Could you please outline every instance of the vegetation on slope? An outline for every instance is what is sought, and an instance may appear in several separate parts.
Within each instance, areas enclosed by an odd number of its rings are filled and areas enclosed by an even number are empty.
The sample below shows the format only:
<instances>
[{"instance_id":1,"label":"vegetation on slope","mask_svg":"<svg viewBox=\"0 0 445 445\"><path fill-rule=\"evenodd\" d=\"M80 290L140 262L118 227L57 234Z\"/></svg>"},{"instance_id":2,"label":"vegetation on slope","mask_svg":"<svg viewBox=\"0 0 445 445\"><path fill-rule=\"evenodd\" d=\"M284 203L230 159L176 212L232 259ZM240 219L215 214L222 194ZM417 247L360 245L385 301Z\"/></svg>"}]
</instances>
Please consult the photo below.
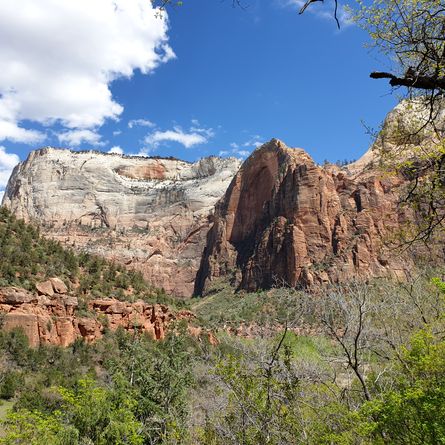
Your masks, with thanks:
<instances>
[{"instance_id":1,"label":"vegetation on slope","mask_svg":"<svg viewBox=\"0 0 445 445\"><path fill-rule=\"evenodd\" d=\"M445 406L445 324L445 286L440 279L430 280L440 273L435 270L404 284L381 281L366 284L354 283L329 289L316 295L282 289L253 294L237 295L219 285L219 291L194 304L202 320L217 331L220 343L212 347L206 341L189 338L178 325L178 333L158 342L147 337L118 330L91 345L78 341L68 348L48 347L28 349L26 337L19 331L0 332L0 397L14 401L14 408L3 423L5 434L0 444L182 444L186 445L347 444L441 444L445 439L443 417ZM252 322L270 328L251 332L246 338L227 333L227 325Z\"/></svg>"},{"instance_id":2,"label":"vegetation on slope","mask_svg":"<svg viewBox=\"0 0 445 445\"><path fill-rule=\"evenodd\" d=\"M96 444L100 445L158 443L183 436L188 409L186 395L191 382L190 363L185 336L173 335L161 343L144 336L137 338L121 330L108 334L94 345L88 345L79 340L69 348L49 347L29 349L25 335L17 329L8 333L0 332L0 397L14 400L14 408L2 423L6 433L0 439L0 444L53 445Z\"/></svg>"},{"instance_id":3,"label":"vegetation on slope","mask_svg":"<svg viewBox=\"0 0 445 445\"><path fill-rule=\"evenodd\" d=\"M18 286L33 291L37 282L56 276L61 278L69 285L71 293L82 298L97 297L113 297L124 300L128 300L140 298L152 300L165 301L166 297L163 293L149 285L143 278L140 272L126 269L121 265L87 253L76 253L72 250L64 247L58 242L41 236L38 228L17 218L8 210L4 207L0 207L0 286Z\"/></svg>"}]
</instances>

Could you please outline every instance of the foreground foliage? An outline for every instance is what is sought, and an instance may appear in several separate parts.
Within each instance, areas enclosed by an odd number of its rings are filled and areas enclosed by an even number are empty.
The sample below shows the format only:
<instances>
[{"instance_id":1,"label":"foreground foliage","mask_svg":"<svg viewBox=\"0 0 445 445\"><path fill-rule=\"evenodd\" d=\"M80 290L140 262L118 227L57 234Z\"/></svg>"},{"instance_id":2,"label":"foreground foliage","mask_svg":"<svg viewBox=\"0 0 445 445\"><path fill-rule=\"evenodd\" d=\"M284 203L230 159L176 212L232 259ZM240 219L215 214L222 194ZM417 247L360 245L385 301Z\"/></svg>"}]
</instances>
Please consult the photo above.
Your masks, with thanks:
<instances>
[{"instance_id":1,"label":"foreground foliage","mask_svg":"<svg viewBox=\"0 0 445 445\"><path fill-rule=\"evenodd\" d=\"M444 444L445 385L444 284L440 279L430 280L437 270L404 285L382 281L337 287L317 296L281 289L274 296L259 293L242 297L225 294L227 289L200 302L214 315L245 297L243 323L265 310L270 317L263 320L270 327L259 336L243 338L225 333L218 316L209 318L221 342L215 347L181 333L181 328L163 341L156 342L146 337L117 330L90 346L80 341L65 349L54 347L28 348L26 338L19 330L0 334L0 386L2 397L14 400L14 409L3 422L4 435L0 439L0 444L172 444L233 445L336 444ZM268 309L270 301L294 303L287 320L279 307L272 312ZM239 322L236 311L227 310L227 322ZM300 326L311 326L311 332L301 331Z\"/></svg>"},{"instance_id":2,"label":"foreground foliage","mask_svg":"<svg viewBox=\"0 0 445 445\"><path fill-rule=\"evenodd\" d=\"M18 331L1 334L2 355L5 359L2 365L3 371L0 375L7 375L11 369L17 369L22 378L22 385L15 388L15 408L4 421L5 436L0 438L0 444L71 445L83 444L112 445L128 444L132 445L166 443L179 443L180 438L186 437L185 423L188 411L187 400L187 391L192 381L187 345L182 335L169 336L164 342L156 342L144 337L136 337L121 331L111 334L93 346L78 342L68 349L43 347L37 350L27 348L25 336ZM9 347L14 338L20 338L21 345L20 349Z\"/></svg>"}]
</instances>

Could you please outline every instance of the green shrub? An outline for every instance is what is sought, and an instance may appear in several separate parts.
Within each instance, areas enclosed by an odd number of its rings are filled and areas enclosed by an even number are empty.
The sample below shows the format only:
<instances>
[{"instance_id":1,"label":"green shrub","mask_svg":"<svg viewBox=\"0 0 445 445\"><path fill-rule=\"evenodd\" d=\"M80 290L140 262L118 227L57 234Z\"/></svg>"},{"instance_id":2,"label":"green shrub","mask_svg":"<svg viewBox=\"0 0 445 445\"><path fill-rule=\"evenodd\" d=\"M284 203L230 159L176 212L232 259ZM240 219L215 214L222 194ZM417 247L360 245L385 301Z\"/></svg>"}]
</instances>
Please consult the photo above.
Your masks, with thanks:
<instances>
[{"instance_id":1,"label":"green shrub","mask_svg":"<svg viewBox=\"0 0 445 445\"><path fill-rule=\"evenodd\" d=\"M14 371L10 370L0 375L0 398L7 399L7 400L13 398L18 390L22 388L24 384L24 376L22 372L18 371Z\"/></svg>"}]
</instances>

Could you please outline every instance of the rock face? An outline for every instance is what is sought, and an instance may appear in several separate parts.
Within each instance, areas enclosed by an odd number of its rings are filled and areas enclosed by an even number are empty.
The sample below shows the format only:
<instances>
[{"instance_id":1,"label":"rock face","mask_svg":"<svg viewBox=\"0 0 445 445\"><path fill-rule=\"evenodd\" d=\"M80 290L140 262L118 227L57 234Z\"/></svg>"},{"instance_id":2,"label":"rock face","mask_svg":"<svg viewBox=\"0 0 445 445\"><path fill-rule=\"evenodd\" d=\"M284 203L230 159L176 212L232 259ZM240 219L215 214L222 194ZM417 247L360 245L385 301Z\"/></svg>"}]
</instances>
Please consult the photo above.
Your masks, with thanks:
<instances>
[{"instance_id":1,"label":"rock face","mask_svg":"<svg viewBox=\"0 0 445 445\"><path fill-rule=\"evenodd\" d=\"M141 271L152 285L179 296L191 296L193 289L194 281L210 224L209 218L216 202L224 193L239 167L238 159L205 158L194 164L172 159L132 157L94 152L79 152L50 148L46 148L31 153L26 161L16 167L7 186L3 202L18 217L41 224L43 234L59 240L65 244L116 260Z\"/></svg>"},{"instance_id":2,"label":"rock face","mask_svg":"<svg viewBox=\"0 0 445 445\"><path fill-rule=\"evenodd\" d=\"M140 301L133 303L124 302L113 299L92 300L88 305L90 317L79 317L76 313L78 302L77 298L69 295L55 293L51 296L35 294L16 287L0 288L0 318L2 329L9 330L16 328L22 328L29 340L31 347L47 344L65 346L72 344L78 338L84 338L88 343L101 338L105 329L116 330L119 326L128 331L135 331L146 333L157 339L162 339L172 322L180 320L193 321L194 315L188 311L173 312L168 306L160 304L150 304ZM204 333L201 328L189 325L189 330L192 335L198 336ZM210 332L205 332L211 342L216 341ZM55 291L57 285L53 285Z\"/></svg>"},{"instance_id":3,"label":"rock face","mask_svg":"<svg viewBox=\"0 0 445 445\"><path fill-rule=\"evenodd\" d=\"M78 249L84 249L142 271L150 283L173 294L184 297L204 293L214 278L227 277L240 289L253 290L279 285L302 286L308 287L329 282L343 282L355 277L395 276L402 279L415 262L408 256L398 257L385 247L389 239L409 220L415 221L415 215L398 205L406 184L402 178L384 176L375 166L383 161L372 148L358 161L343 168L333 166L319 167L303 150L289 148L276 139L254 151L239 170L239 161L235 159L206 158L193 164L173 159L141 158L92 152L83 152L46 148L31 153L26 161L15 168L2 201L17 217L38 222L44 234ZM423 119L416 107L402 101L389 115L375 145L383 153L394 153L400 159L408 158L419 144L429 144L432 132L415 133L415 140L401 143L400 136ZM38 293L49 298L64 291L59 282L42 283ZM439 117L445 123L445 110Z\"/></svg>"},{"instance_id":4,"label":"rock face","mask_svg":"<svg viewBox=\"0 0 445 445\"><path fill-rule=\"evenodd\" d=\"M364 164L357 168L341 169L334 166L324 168L316 165L304 150L287 148L280 140L273 140L255 151L245 162L232 181L225 195L216 206L214 224L209 232L206 246L196 281L195 293L199 295L205 292L212 280L219 277L229 277L238 288L252 291L277 285L310 286L327 282L344 282L354 277L389 276L403 277L406 269L412 264L409 259L400 260L384 251L383 240L410 216L397 205L401 180L396 178L384 178L375 170L365 168Z\"/></svg>"}]
</instances>

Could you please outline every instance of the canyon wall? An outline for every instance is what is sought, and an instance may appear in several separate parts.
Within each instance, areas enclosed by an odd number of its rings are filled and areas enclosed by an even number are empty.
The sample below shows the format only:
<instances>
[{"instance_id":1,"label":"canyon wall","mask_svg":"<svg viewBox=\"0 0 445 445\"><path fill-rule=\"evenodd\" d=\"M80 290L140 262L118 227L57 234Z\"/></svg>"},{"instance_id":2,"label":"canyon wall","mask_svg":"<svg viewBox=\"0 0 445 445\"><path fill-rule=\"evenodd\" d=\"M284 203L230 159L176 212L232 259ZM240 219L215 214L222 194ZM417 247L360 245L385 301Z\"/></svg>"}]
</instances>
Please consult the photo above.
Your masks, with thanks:
<instances>
[{"instance_id":1,"label":"canyon wall","mask_svg":"<svg viewBox=\"0 0 445 445\"><path fill-rule=\"evenodd\" d=\"M255 150L240 168L240 160L212 157L189 163L174 159L133 157L95 152L79 152L50 148L35 151L13 171L2 202L18 217L39 223L44 234L78 250L86 250L142 271L148 281L171 294L184 297L205 293L211 282L220 277L229 278L238 289L254 290L279 285L310 287L318 284L344 282L354 278L393 276L402 279L414 265L413 257L408 254L401 256L394 250L394 237L409 219L416 224L416 215L406 206L399 206L408 183L400 176L390 176L378 168L377 153L392 153L399 159L409 158L418 146L433 143L431 128L422 124L422 132L416 132L414 142L401 137L423 122L422 112L405 100L389 113L383 128L373 147L360 160L345 166L317 165L304 150L287 146L276 138ZM445 122L445 112L439 118Z\"/></svg>"},{"instance_id":2,"label":"canyon wall","mask_svg":"<svg viewBox=\"0 0 445 445\"><path fill-rule=\"evenodd\" d=\"M304 150L289 148L282 142L274 139L256 150L245 162L232 181L225 195L217 205L213 225L208 234L207 243L196 281L195 294L200 295L206 292L212 281L221 277L229 278L236 287L250 291L280 285L289 285L293 287L309 287L326 283L346 282L354 278L393 276L402 279L414 263L409 257L400 258L394 251L385 248L385 243L411 215L408 210L399 206L400 190L404 180L396 177L387 177L372 166L372 152L368 153L362 160L343 168L332 165L323 167L317 165Z\"/></svg>"},{"instance_id":3,"label":"canyon wall","mask_svg":"<svg viewBox=\"0 0 445 445\"><path fill-rule=\"evenodd\" d=\"M17 217L38 223L42 229L42 233L78 250L84 250L114 260L141 271L150 283L174 295L186 297L192 294L195 279L215 203L223 195L240 164L239 160L233 158L223 159L215 157L205 158L195 163L190 163L174 159L133 157L89 151L81 152L50 148L45 148L30 153L27 159L16 167L8 183L3 202Z\"/></svg>"}]
</instances>

